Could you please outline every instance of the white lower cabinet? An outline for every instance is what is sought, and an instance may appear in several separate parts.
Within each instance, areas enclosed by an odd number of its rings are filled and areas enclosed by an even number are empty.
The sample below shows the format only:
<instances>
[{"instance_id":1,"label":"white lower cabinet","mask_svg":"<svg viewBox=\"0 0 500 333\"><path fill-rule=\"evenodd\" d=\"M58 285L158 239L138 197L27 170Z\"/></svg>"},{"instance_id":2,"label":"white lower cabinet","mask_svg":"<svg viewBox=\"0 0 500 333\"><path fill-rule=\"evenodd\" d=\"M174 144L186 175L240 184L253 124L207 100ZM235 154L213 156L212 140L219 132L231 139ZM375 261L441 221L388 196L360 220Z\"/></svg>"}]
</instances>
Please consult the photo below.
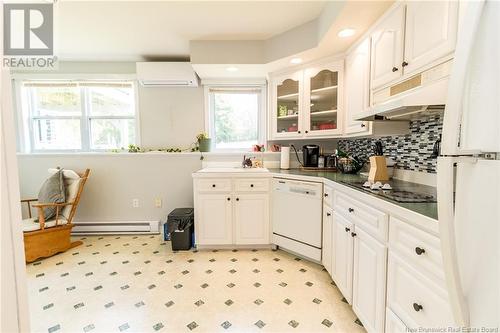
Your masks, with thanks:
<instances>
[{"instance_id":1,"label":"white lower cabinet","mask_svg":"<svg viewBox=\"0 0 500 333\"><path fill-rule=\"evenodd\" d=\"M232 205L230 193L225 194L211 193L209 194L199 194L197 199L195 217L196 215L196 228L195 232L197 244L210 245L224 245L233 243L232 230Z\"/></svg>"},{"instance_id":2,"label":"white lower cabinet","mask_svg":"<svg viewBox=\"0 0 500 333\"><path fill-rule=\"evenodd\" d=\"M386 315L385 332L388 333L406 333L410 332L406 325L402 322L400 318L395 315L389 308L386 308Z\"/></svg>"},{"instance_id":3,"label":"white lower cabinet","mask_svg":"<svg viewBox=\"0 0 500 333\"><path fill-rule=\"evenodd\" d=\"M270 219L269 178L264 177L254 178L230 176L226 177L222 178L195 178L194 183L195 234L195 242L197 246L204 246L215 247L219 245L265 245L270 244Z\"/></svg>"},{"instance_id":4,"label":"white lower cabinet","mask_svg":"<svg viewBox=\"0 0 500 333\"><path fill-rule=\"evenodd\" d=\"M333 210L329 207L327 205L323 205L323 229L322 252L322 263L328 273L332 276L333 247L333 229L334 221Z\"/></svg>"},{"instance_id":5,"label":"white lower cabinet","mask_svg":"<svg viewBox=\"0 0 500 333\"><path fill-rule=\"evenodd\" d=\"M384 330L386 273L386 266L387 248L373 237L356 226L352 235L354 239L353 270L353 299L352 303L353 309L361 321L368 332L381 332Z\"/></svg>"},{"instance_id":6,"label":"white lower cabinet","mask_svg":"<svg viewBox=\"0 0 500 333\"><path fill-rule=\"evenodd\" d=\"M332 276L337 286L350 305L352 302L352 277L353 255L353 238L350 233L354 231L353 224L335 212L334 214L332 250L333 250L333 259Z\"/></svg>"},{"instance_id":7,"label":"white lower cabinet","mask_svg":"<svg viewBox=\"0 0 500 333\"><path fill-rule=\"evenodd\" d=\"M251 194L237 194L235 199L234 208L235 243L245 245L254 244L270 244L269 215L269 194Z\"/></svg>"},{"instance_id":8,"label":"white lower cabinet","mask_svg":"<svg viewBox=\"0 0 500 333\"><path fill-rule=\"evenodd\" d=\"M410 262L394 253L390 252L389 256L388 265L387 296L387 305L410 329L450 327L454 326L453 319L447 296L446 289L438 284L418 270L411 266Z\"/></svg>"}]
</instances>

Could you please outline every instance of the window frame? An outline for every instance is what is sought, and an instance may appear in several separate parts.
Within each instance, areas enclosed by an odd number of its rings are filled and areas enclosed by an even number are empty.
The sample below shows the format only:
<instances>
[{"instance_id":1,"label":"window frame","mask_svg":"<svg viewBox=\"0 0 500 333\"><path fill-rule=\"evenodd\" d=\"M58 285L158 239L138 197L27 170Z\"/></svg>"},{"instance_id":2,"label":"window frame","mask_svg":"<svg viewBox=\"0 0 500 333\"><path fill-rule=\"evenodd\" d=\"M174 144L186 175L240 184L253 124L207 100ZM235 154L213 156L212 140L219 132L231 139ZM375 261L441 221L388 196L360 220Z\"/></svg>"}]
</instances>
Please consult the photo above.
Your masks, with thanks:
<instances>
[{"instance_id":1,"label":"window frame","mask_svg":"<svg viewBox=\"0 0 500 333\"><path fill-rule=\"evenodd\" d=\"M205 109L205 131L209 137L213 139L212 144L211 151L218 152L247 152L252 150L252 147L244 148L216 148L215 135L215 122L213 102L214 103L212 90L216 90L232 92L245 91L253 90L254 91L258 91L259 106L258 115L258 127L257 129L258 133L257 144L266 144L267 140L267 85L262 83L256 84L236 84L210 84L204 85Z\"/></svg>"},{"instance_id":2,"label":"window frame","mask_svg":"<svg viewBox=\"0 0 500 333\"><path fill-rule=\"evenodd\" d=\"M112 74L109 78L104 78L92 76L85 78L75 78L64 75L56 78L36 78L20 76L14 79L14 88L16 92L15 105L17 112L19 132L19 151L26 153L49 153L61 153L66 154L79 153L108 152L116 148L104 149L91 149L91 128L90 124L92 119L135 119L135 145L140 146L141 137L140 134L140 117L138 95L138 87L137 80L129 76L120 77ZM90 114L90 94L84 91L89 89L83 85L78 87L80 90L80 99L81 115L77 116L34 116L32 106L34 102L34 97L31 91L23 89L23 84L28 81L31 82L44 82L85 83L104 83L117 82L130 83L132 87L134 100L133 104L134 112L132 116L98 116ZM33 120L38 119L80 119L80 125L81 149L36 149L34 139L35 131L33 127Z\"/></svg>"}]
</instances>

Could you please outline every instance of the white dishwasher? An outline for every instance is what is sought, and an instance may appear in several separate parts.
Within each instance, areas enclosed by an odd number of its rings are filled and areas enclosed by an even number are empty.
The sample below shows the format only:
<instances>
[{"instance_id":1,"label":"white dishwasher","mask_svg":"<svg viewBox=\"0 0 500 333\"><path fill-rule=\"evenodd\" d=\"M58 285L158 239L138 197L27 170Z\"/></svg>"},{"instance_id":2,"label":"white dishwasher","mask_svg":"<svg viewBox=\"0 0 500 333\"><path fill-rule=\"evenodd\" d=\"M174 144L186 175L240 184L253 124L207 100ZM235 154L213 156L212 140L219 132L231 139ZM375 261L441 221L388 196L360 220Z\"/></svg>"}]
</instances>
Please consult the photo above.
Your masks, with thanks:
<instances>
[{"instance_id":1,"label":"white dishwasher","mask_svg":"<svg viewBox=\"0 0 500 333\"><path fill-rule=\"evenodd\" d=\"M272 212L273 240L274 244L314 260L321 261L322 234L322 202L323 184L314 182L301 181L278 178L273 178L273 185Z\"/></svg>"}]
</instances>

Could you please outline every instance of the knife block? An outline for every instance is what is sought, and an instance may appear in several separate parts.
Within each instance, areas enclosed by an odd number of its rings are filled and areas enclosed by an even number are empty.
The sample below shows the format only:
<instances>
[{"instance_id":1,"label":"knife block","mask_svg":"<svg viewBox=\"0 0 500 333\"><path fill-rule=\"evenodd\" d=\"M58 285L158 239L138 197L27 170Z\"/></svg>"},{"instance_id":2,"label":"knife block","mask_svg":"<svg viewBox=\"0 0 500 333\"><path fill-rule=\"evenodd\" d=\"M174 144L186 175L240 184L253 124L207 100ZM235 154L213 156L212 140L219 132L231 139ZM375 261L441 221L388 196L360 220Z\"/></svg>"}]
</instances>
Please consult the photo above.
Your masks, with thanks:
<instances>
[{"instance_id":1,"label":"knife block","mask_svg":"<svg viewBox=\"0 0 500 333\"><path fill-rule=\"evenodd\" d=\"M371 156L369 159L370 163L370 167L368 179L370 182L385 181L389 180L386 163L386 157L384 156Z\"/></svg>"}]
</instances>

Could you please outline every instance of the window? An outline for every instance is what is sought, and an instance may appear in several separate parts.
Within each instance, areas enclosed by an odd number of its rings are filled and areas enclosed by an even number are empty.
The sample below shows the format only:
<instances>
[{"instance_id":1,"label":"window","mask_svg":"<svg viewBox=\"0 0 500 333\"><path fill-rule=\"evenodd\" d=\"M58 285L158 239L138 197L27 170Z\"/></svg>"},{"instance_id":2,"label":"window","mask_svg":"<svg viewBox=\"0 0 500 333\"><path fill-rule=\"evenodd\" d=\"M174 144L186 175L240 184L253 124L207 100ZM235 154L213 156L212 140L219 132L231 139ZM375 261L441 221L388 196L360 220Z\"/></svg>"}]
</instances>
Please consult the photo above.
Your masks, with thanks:
<instances>
[{"instance_id":1,"label":"window","mask_svg":"<svg viewBox=\"0 0 500 333\"><path fill-rule=\"evenodd\" d=\"M264 107L265 103L264 97L265 88L260 86L253 87L208 87L206 91L208 92L208 110L207 114L208 118L208 131L209 135L212 139L215 150L242 150L251 148L253 144L263 143L265 139L264 135L265 129L264 117L265 111Z\"/></svg>"},{"instance_id":2,"label":"window","mask_svg":"<svg viewBox=\"0 0 500 333\"><path fill-rule=\"evenodd\" d=\"M21 85L21 98L26 121L26 127L29 132L29 140L32 151L92 151L117 149L137 143L135 96L135 84L131 81L24 81Z\"/></svg>"}]
</instances>

